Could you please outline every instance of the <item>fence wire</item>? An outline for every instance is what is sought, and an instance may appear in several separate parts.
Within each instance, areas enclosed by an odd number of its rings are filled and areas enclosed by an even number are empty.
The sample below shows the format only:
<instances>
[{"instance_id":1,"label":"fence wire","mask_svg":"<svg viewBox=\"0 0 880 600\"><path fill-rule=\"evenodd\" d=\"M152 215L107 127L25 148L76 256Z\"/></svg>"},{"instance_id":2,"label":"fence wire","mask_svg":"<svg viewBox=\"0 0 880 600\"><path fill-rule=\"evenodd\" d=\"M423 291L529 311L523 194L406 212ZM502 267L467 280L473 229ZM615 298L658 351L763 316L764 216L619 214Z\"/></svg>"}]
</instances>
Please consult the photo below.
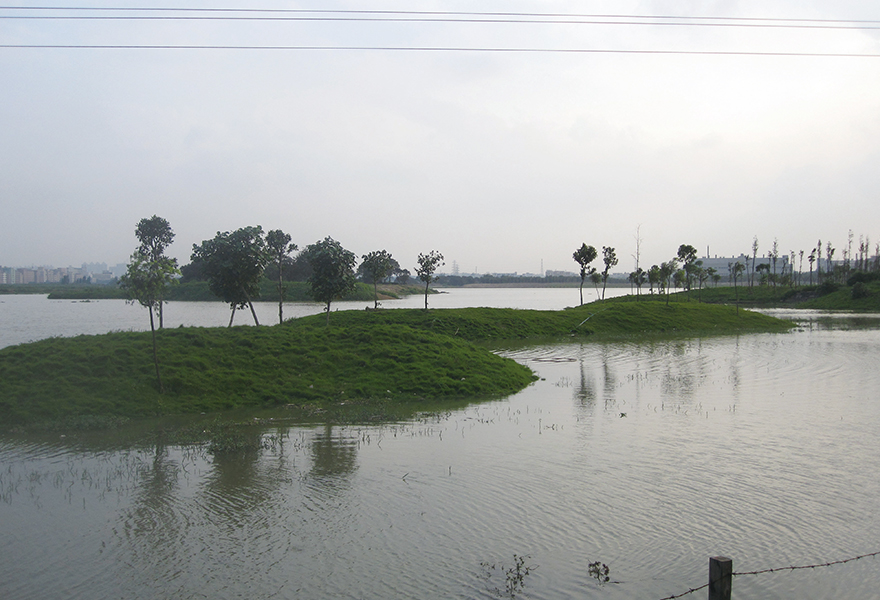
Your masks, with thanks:
<instances>
[{"instance_id":1,"label":"fence wire","mask_svg":"<svg viewBox=\"0 0 880 600\"><path fill-rule=\"evenodd\" d=\"M844 559L817 564L779 567L745 572L733 572L731 576L746 575L755 575L783 571L791 571L805 569L811 569L834 566L870 557L874 557L880 555L880 551L865 554ZM690 589L682 593L665 597L659 600L674 600L695 592L708 588L714 582L710 582L702 586Z\"/></svg>"}]
</instances>

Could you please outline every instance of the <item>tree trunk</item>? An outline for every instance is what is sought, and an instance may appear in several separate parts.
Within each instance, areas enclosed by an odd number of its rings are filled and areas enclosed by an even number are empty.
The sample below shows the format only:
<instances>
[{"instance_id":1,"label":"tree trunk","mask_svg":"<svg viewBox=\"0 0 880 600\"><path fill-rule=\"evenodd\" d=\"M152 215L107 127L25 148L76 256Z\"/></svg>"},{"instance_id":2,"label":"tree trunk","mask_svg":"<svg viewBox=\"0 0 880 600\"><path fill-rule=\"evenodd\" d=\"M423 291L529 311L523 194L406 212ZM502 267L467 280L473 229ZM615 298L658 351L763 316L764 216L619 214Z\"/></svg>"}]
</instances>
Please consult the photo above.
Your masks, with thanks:
<instances>
[{"instance_id":1,"label":"tree trunk","mask_svg":"<svg viewBox=\"0 0 880 600\"><path fill-rule=\"evenodd\" d=\"M153 355L156 375L160 394L165 393L161 379L158 359L157 346L156 333L152 308L150 308L150 318L152 338Z\"/></svg>"},{"instance_id":2,"label":"tree trunk","mask_svg":"<svg viewBox=\"0 0 880 600\"><path fill-rule=\"evenodd\" d=\"M234 303L232 306L232 310L228 326L230 329L232 325L235 313L237 307Z\"/></svg>"},{"instance_id":3,"label":"tree trunk","mask_svg":"<svg viewBox=\"0 0 880 600\"><path fill-rule=\"evenodd\" d=\"M279 261L279 279L278 283L279 301L279 307L278 311L279 317L279 324L283 324L283 304L284 298L283 277L281 264Z\"/></svg>"},{"instance_id":4,"label":"tree trunk","mask_svg":"<svg viewBox=\"0 0 880 600\"><path fill-rule=\"evenodd\" d=\"M378 300L377 283L374 278L374 308L377 309L378 307Z\"/></svg>"},{"instance_id":5,"label":"tree trunk","mask_svg":"<svg viewBox=\"0 0 880 600\"><path fill-rule=\"evenodd\" d=\"M428 296L429 286L430 282L426 282L425 299L425 310L428 310Z\"/></svg>"},{"instance_id":6,"label":"tree trunk","mask_svg":"<svg viewBox=\"0 0 880 600\"><path fill-rule=\"evenodd\" d=\"M249 298L248 300L248 304L252 313L255 323L255 325L259 326L260 324L257 317L253 304Z\"/></svg>"},{"instance_id":7,"label":"tree trunk","mask_svg":"<svg viewBox=\"0 0 880 600\"><path fill-rule=\"evenodd\" d=\"M582 277L582 279L579 291L580 291L580 304L582 307L583 303L583 288L584 280Z\"/></svg>"},{"instance_id":8,"label":"tree trunk","mask_svg":"<svg viewBox=\"0 0 880 600\"><path fill-rule=\"evenodd\" d=\"M325 312L326 312L326 325L329 326L330 322L330 315L331 301L328 301L327 304Z\"/></svg>"},{"instance_id":9,"label":"tree trunk","mask_svg":"<svg viewBox=\"0 0 880 600\"><path fill-rule=\"evenodd\" d=\"M164 301L160 299L159 304L159 329L163 329L164 327L164 314L163 309Z\"/></svg>"}]
</instances>

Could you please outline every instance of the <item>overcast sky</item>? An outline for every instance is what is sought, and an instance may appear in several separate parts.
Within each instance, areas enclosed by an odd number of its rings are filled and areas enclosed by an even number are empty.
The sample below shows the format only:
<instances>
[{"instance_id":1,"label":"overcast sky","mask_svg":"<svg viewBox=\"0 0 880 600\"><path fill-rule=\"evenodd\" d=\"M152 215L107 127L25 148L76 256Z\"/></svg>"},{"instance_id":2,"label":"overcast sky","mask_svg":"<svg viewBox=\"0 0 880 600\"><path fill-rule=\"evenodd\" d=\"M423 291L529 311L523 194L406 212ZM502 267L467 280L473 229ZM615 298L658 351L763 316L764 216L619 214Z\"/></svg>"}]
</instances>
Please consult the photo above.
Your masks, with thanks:
<instances>
[{"instance_id":1,"label":"overcast sky","mask_svg":"<svg viewBox=\"0 0 880 600\"><path fill-rule=\"evenodd\" d=\"M177 236L169 252L186 264L194 243L249 224L287 231L301 247L330 235L359 256L383 248L411 270L420 251L439 250L463 272L535 272L544 269L576 270L571 255L581 243L616 247L621 270L632 270L639 226L642 267L669 259L683 242L716 256L749 253L755 235L762 255L777 238L780 253L809 249L819 238L844 248L849 230L880 242L880 58L700 54L343 50L122 49L0 49L0 266L126 262L134 247L137 220L156 214L169 220ZM880 29L830 29L827 22L800 22L824 28L437 22L77 21L0 19L0 44L432 47L880 54ZM642 1L397 0L217 2L193 0L159 6L408 10L874 20L861 26L880 27L880 3L861 0ZM0 9L0 16L94 14ZM145 5L125 0L97 0L82 5L113 7Z\"/></svg>"}]
</instances>

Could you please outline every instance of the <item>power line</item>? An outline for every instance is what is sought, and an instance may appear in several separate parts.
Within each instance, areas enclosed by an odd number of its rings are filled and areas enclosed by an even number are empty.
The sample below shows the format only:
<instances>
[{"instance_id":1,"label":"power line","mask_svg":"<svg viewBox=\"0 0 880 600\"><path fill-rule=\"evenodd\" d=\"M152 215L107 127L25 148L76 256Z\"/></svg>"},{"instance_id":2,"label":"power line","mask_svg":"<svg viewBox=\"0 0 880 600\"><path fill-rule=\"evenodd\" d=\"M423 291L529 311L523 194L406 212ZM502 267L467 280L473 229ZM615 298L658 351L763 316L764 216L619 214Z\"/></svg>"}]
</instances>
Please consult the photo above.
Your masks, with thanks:
<instances>
[{"instance_id":1,"label":"power line","mask_svg":"<svg viewBox=\"0 0 880 600\"><path fill-rule=\"evenodd\" d=\"M846 53L746 51L656 50L611 49L523 48L453 47L388 47L366 46L287 46L203 45L137 45L109 44L105 45L73 44L0 44L0 48L13 49L69 49L152 50L251 50L274 51L345 51L468 52L511 53L607 54L678 55L729 56L803 57L854 58L880 58L880 54L856 53Z\"/></svg>"},{"instance_id":2,"label":"power line","mask_svg":"<svg viewBox=\"0 0 880 600\"><path fill-rule=\"evenodd\" d=\"M452 11L374 10L278 9L241 8L136 7L40 6L33 7L13 6L0 6L0 10L35 11L118 12L175 13L250 13L283 14L344 15L373 15L386 18L397 15L428 17L466 17L462 21L467 22L478 17L497 18L497 22L558 22L543 19L637 19L639 25L643 21L654 21L645 24L661 24L656 21L678 20L683 21L710 21L718 23L692 23L696 25L719 25L723 23L757 23L760 27L775 23L779 26L799 26L794 24L847 24L880 25L880 20L856 19L779 18L775 17L713 17L707 16L556 13ZM4 16L0 18L45 19L147 19L173 18L166 16L110 16L106 17L90 16L77 17L60 15L44 16L21 15L17 16ZM218 19L249 20L261 20L267 17L213 17ZM212 17L177 17L178 18L205 19ZM564 23L581 21L558 21ZM356 17L345 17L355 21ZM382 20L377 18L364 20ZM605 24L609 21L598 21ZM844 28L860 28L852 26Z\"/></svg>"},{"instance_id":3,"label":"power line","mask_svg":"<svg viewBox=\"0 0 880 600\"><path fill-rule=\"evenodd\" d=\"M875 30L880 29L880 23L866 21L851 25L831 24L798 24L774 22L761 23L755 22L732 22L728 20L717 22L629 20L600 20L577 17L563 18L544 18L540 19L526 18L470 17L472 18L431 16L419 17L396 16L392 17L384 16L232 16L124 15L103 16L60 15L0 15L1 20L55 20L78 21L236 21L279 22L354 22L447 23L528 24L561 24L594 25L708 27L743 28L843 30Z\"/></svg>"}]
</instances>

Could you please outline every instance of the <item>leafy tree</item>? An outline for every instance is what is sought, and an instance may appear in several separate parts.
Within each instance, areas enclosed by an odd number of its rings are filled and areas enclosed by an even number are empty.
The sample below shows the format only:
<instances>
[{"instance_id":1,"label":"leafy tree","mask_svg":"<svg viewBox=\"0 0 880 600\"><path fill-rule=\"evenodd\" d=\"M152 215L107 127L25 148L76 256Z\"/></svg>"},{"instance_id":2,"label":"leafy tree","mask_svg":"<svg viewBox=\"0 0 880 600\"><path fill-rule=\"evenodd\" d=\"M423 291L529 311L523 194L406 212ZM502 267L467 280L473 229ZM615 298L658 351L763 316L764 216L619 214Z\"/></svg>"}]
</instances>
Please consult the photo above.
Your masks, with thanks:
<instances>
[{"instance_id":1,"label":"leafy tree","mask_svg":"<svg viewBox=\"0 0 880 600\"><path fill-rule=\"evenodd\" d=\"M249 307L256 325L260 325L251 300L259 297L259 284L269 259L261 226L242 228L232 232L218 232L213 239L203 241L201 245L193 245L192 262L201 261L203 265L203 271L211 291L225 302L229 303L232 311L228 327L232 326L236 309Z\"/></svg>"},{"instance_id":2,"label":"leafy tree","mask_svg":"<svg viewBox=\"0 0 880 600\"><path fill-rule=\"evenodd\" d=\"M661 281L660 268L659 266L655 264L650 267L647 273L647 277L649 285L649 291L653 296L655 284L658 288L658 292L659 294Z\"/></svg>"},{"instance_id":3,"label":"leafy tree","mask_svg":"<svg viewBox=\"0 0 880 600\"><path fill-rule=\"evenodd\" d=\"M612 247L603 247L603 255L604 269L602 273L602 281L603 285L602 292L602 299L604 300L607 282L610 273L610 269L618 264L618 260L616 256L615 249Z\"/></svg>"},{"instance_id":4,"label":"leafy tree","mask_svg":"<svg viewBox=\"0 0 880 600\"><path fill-rule=\"evenodd\" d=\"M597 258L598 253L595 247L586 245L584 242L581 247L576 250L573 254L573 258L580 266L580 276L581 280L580 289L580 304L583 305L583 294L582 290L586 277L592 275L597 269L588 265Z\"/></svg>"},{"instance_id":5,"label":"leafy tree","mask_svg":"<svg viewBox=\"0 0 880 600\"><path fill-rule=\"evenodd\" d=\"M677 253L677 259L681 261L685 276L683 281L685 289L689 292L691 288L691 283L695 273L695 264L698 254L696 248L690 245L683 244L679 246ZM690 299L689 294L687 299Z\"/></svg>"},{"instance_id":6,"label":"leafy tree","mask_svg":"<svg viewBox=\"0 0 880 600\"><path fill-rule=\"evenodd\" d=\"M832 282L834 278L833 275L834 270L833 263L833 257L835 253L836 249L833 247L830 241L826 243L826 275L831 275Z\"/></svg>"},{"instance_id":7,"label":"leafy tree","mask_svg":"<svg viewBox=\"0 0 880 600\"><path fill-rule=\"evenodd\" d=\"M411 275L410 271L407 269L398 269L393 273L396 277L396 282L405 285L409 282L409 279Z\"/></svg>"},{"instance_id":8,"label":"leafy tree","mask_svg":"<svg viewBox=\"0 0 880 600\"><path fill-rule=\"evenodd\" d=\"M810 268L809 275L810 286L814 285L813 284L813 267L816 260L816 252L814 247L808 256L808 260Z\"/></svg>"},{"instance_id":9,"label":"leafy tree","mask_svg":"<svg viewBox=\"0 0 880 600\"><path fill-rule=\"evenodd\" d=\"M771 268L769 263L762 263L756 266L756 271L759 275L760 285L766 285L769 279L770 268Z\"/></svg>"},{"instance_id":10,"label":"leafy tree","mask_svg":"<svg viewBox=\"0 0 880 600\"><path fill-rule=\"evenodd\" d=\"M712 267L706 268L707 277L713 282L716 288L718 284L721 280L721 275L716 271L718 270Z\"/></svg>"},{"instance_id":11,"label":"leafy tree","mask_svg":"<svg viewBox=\"0 0 880 600\"><path fill-rule=\"evenodd\" d=\"M331 304L333 300L341 297L354 289L356 284L354 272L356 257L354 253L343 248L340 243L328 236L323 240L307 246L305 250L305 255L313 271L309 281L312 296L315 300L326 304L326 322L329 327Z\"/></svg>"},{"instance_id":12,"label":"leafy tree","mask_svg":"<svg viewBox=\"0 0 880 600\"><path fill-rule=\"evenodd\" d=\"M637 298L640 294L642 285L648 281L648 274L642 268L638 267L635 271L631 272L628 277L629 281L636 286L636 292Z\"/></svg>"},{"instance_id":13,"label":"leafy tree","mask_svg":"<svg viewBox=\"0 0 880 600\"><path fill-rule=\"evenodd\" d=\"M426 283L425 294L425 310L428 310L428 298L429 286L431 282L437 279L434 275L438 267L444 264L444 258L442 254L433 250L426 254L419 254L417 261L416 273L419 279Z\"/></svg>"},{"instance_id":14,"label":"leafy tree","mask_svg":"<svg viewBox=\"0 0 880 600\"><path fill-rule=\"evenodd\" d=\"M374 251L362 256L362 262L358 270L368 275L374 284L374 308L378 308L378 295L377 286L378 282L385 279L400 267L396 260L384 249L379 251Z\"/></svg>"},{"instance_id":15,"label":"leafy tree","mask_svg":"<svg viewBox=\"0 0 880 600\"><path fill-rule=\"evenodd\" d=\"M659 267L659 280L663 290L665 291L666 297L666 304L668 307L670 290L673 277L678 270L678 266L676 258L662 263Z\"/></svg>"},{"instance_id":16,"label":"leafy tree","mask_svg":"<svg viewBox=\"0 0 880 600\"><path fill-rule=\"evenodd\" d=\"M753 238L752 251L752 269L749 275L749 287L753 287L753 281L755 272L756 264L756 259L758 248L759 248L757 235Z\"/></svg>"},{"instance_id":17,"label":"leafy tree","mask_svg":"<svg viewBox=\"0 0 880 600\"><path fill-rule=\"evenodd\" d=\"M710 277L709 269L703 268L703 260L697 260L694 264L694 275L698 283L698 301L701 302L701 293L703 285L705 284Z\"/></svg>"},{"instance_id":18,"label":"leafy tree","mask_svg":"<svg viewBox=\"0 0 880 600\"><path fill-rule=\"evenodd\" d=\"M279 323L283 323L283 303L285 299L287 288L284 284L284 269L285 265L291 262L290 254L298 249L297 245L291 242L291 236L280 230L270 230L266 235L266 248L270 261L277 269L277 287L279 294L279 306L278 310L279 318Z\"/></svg>"},{"instance_id":19,"label":"leafy tree","mask_svg":"<svg viewBox=\"0 0 880 600\"><path fill-rule=\"evenodd\" d=\"M590 275L590 279L593 284L596 291L597 298L599 298L600 293L598 285L602 282L602 275L597 270L593 269Z\"/></svg>"},{"instance_id":20,"label":"leafy tree","mask_svg":"<svg viewBox=\"0 0 880 600\"><path fill-rule=\"evenodd\" d=\"M166 219L153 215L152 217L141 219L136 226L135 234L140 244L136 251L150 261L159 261L164 258L165 249L172 243L175 235ZM160 329L164 327L164 296L161 289L158 306L159 325Z\"/></svg>"},{"instance_id":21,"label":"leafy tree","mask_svg":"<svg viewBox=\"0 0 880 600\"><path fill-rule=\"evenodd\" d=\"M152 260L138 249L132 256L126 272L120 279L120 287L126 291L130 303L137 302L149 310L152 341L153 357L157 381L160 393L164 393L159 366L154 311L158 313L162 304L166 287L170 284L179 273L176 259L162 256L156 260Z\"/></svg>"},{"instance_id":22,"label":"leafy tree","mask_svg":"<svg viewBox=\"0 0 880 600\"><path fill-rule=\"evenodd\" d=\"M729 273L734 285L735 291L735 298L737 313L739 308L738 293L737 281L746 270L746 264L736 261L728 264Z\"/></svg>"}]
</instances>

